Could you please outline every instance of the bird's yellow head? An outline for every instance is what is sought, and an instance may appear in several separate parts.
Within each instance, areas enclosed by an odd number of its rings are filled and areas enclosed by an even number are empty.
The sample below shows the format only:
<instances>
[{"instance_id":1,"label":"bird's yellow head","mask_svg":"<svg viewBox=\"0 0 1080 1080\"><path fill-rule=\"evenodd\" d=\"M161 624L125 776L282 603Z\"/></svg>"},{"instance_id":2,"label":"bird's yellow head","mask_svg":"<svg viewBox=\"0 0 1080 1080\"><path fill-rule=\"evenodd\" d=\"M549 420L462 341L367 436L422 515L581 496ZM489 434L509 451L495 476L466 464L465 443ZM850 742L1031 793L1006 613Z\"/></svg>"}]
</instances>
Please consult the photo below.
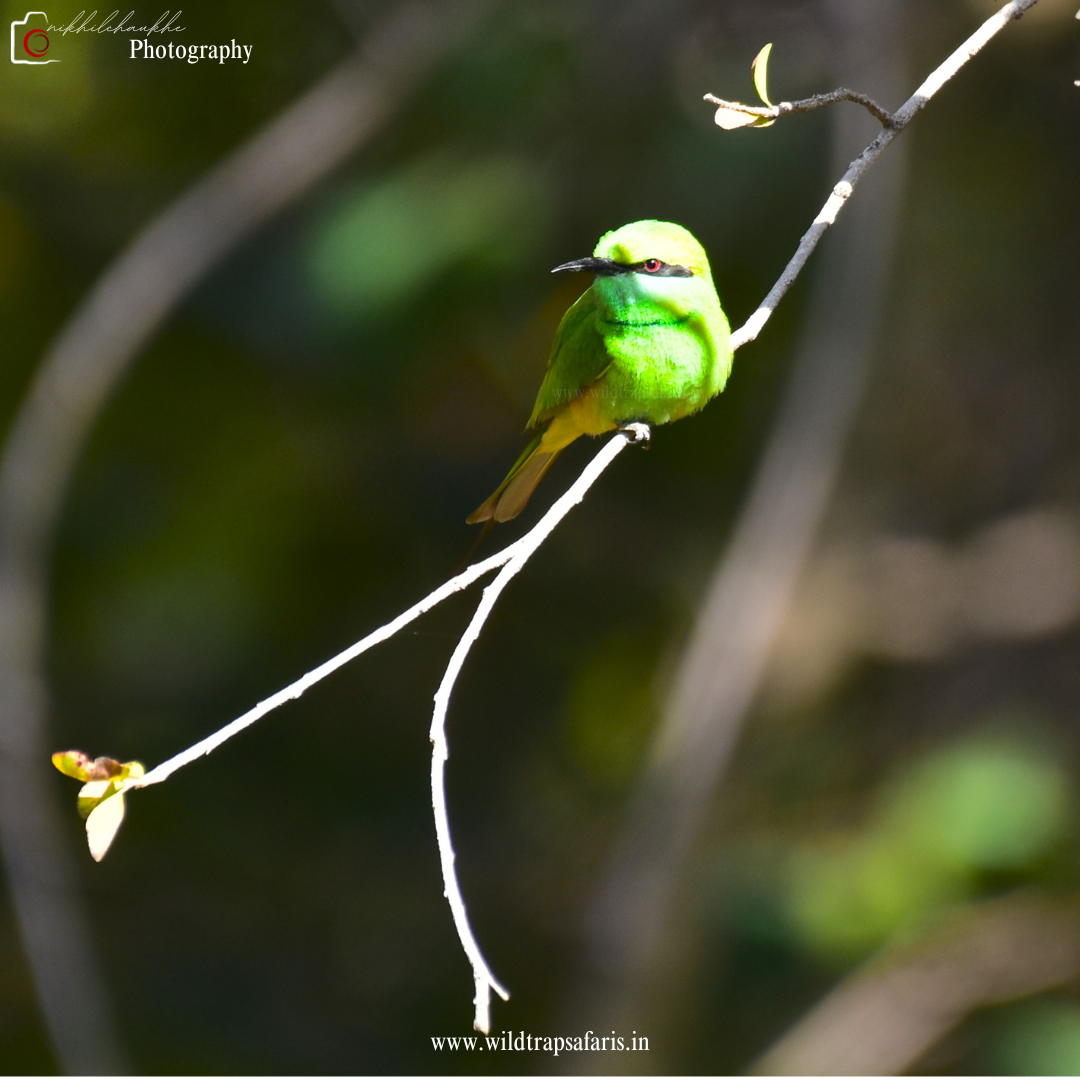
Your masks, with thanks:
<instances>
[{"instance_id":1,"label":"bird's yellow head","mask_svg":"<svg viewBox=\"0 0 1080 1080\"><path fill-rule=\"evenodd\" d=\"M653 220L642 220L625 225L602 236L592 256L561 264L552 272L577 271L593 273L596 277L591 289L602 318L613 325L654 326L666 321L680 322L692 313L721 312L705 251L690 232L676 224Z\"/></svg>"},{"instance_id":2,"label":"bird's yellow head","mask_svg":"<svg viewBox=\"0 0 1080 1080\"><path fill-rule=\"evenodd\" d=\"M642 271L660 276L690 276L711 277L707 256L702 246L690 232L677 224L655 220L643 220L627 224L602 236L593 253L595 258L611 261L623 267L640 267Z\"/></svg>"}]
</instances>

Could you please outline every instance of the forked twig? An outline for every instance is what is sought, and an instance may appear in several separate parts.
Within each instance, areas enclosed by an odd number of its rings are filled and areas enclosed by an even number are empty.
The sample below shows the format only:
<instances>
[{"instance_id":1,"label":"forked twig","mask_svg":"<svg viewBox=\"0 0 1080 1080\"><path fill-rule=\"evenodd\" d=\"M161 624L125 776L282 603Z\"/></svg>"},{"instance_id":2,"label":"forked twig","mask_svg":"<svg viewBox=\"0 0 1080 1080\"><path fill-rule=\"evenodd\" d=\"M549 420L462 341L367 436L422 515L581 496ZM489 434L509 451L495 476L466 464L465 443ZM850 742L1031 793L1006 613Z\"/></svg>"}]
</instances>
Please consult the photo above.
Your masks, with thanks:
<instances>
[{"instance_id":1,"label":"forked twig","mask_svg":"<svg viewBox=\"0 0 1080 1080\"><path fill-rule=\"evenodd\" d=\"M894 115L875 103L872 99L861 93L844 88L839 88L833 91L816 95L793 102L782 101L772 106L753 106L738 102L725 100L708 93L704 95L704 100L723 108L766 119L776 119L784 115L808 112L820 107L844 101L854 102L864 107L887 128L895 125Z\"/></svg>"}]
</instances>

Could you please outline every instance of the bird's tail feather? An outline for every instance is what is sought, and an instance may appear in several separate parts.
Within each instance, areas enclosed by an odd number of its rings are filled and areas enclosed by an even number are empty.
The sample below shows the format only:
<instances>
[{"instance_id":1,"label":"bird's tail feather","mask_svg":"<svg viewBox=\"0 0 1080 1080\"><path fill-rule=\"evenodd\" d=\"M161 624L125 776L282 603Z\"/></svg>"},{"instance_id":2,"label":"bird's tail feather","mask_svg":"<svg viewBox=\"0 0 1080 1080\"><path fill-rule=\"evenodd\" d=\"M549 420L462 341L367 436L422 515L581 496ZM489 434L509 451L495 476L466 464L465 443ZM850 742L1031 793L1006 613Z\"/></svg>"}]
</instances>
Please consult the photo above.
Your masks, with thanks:
<instances>
[{"instance_id":1,"label":"bird's tail feather","mask_svg":"<svg viewBox=\"0 0 1080 1080\"><path fill-rule=\"evenodd\" d=\"M500 486L477 510L466 519L470 525L490 520L505 522L517 516L524 508L536 487L560 453L562 448L551 450L542 448L541 443L543 436L539 434L526 448Z\"/></svg>"}]
</instances>

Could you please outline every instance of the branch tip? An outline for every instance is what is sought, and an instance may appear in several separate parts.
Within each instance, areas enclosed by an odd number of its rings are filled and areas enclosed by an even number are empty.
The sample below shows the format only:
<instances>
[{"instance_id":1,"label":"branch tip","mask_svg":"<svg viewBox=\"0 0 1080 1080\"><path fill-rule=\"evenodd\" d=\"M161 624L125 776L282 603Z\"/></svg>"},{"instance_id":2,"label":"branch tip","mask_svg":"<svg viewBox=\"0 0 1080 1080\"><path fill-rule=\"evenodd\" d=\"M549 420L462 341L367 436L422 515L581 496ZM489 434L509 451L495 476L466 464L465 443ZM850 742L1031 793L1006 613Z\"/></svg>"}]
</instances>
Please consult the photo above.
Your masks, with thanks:
<instances>
[{"instance_id":1,"label":"branch tip","mask_svg":"<svg viewBox=\"0 0 1080 1080\"><path fill-rule=\"evenodd\" d=\"M633 422L621 426L618 430L625 436L628 444L633 445L646 445L650 442L651 436L651 428L649 424L641 422Z\"/></svg>"}]
</instances>

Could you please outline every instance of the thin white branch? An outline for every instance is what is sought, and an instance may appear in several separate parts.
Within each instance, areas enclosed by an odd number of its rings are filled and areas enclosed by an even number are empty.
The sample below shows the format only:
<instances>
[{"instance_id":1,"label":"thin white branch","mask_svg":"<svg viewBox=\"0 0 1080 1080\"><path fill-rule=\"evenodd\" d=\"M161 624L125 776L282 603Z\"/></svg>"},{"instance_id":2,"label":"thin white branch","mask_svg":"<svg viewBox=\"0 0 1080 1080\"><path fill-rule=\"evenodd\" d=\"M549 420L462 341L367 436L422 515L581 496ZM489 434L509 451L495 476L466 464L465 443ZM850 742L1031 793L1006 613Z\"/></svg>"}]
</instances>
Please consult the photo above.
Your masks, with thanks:
<instances>
[{"instance_id":1,"label":"thin white branch","mask_svg":"<svg viewBox=\"0 0 1080 1080\"><path fill-rule=\"evenodd\" d=\"M765 299L743 326L732 335L732 346L736 349L756 338L783 297L801 272L810 255L826 231L834 222L861 177L912 119L943 86L999 32L1011 21L1019 17L1038 0L1012 0L988 20L925 79L915 92L892 117L892 124L884 129L850 165L799 244L796 252Z\"/></svg>"},{"instance_id":2,"label":"thin white branch","mask_svg":"<svg viewBox=\"0 0 1080 1080\"><path fill-rule=\"evenodd\" d=\"M179 769L208 754L276 708L298 697L344 665L395 634L420 616L491 571L510 562L522 553L521 566L528 559L571 507L577 503L628 441L641 441L640 425L630 425L623 433L609 441L590 463L572 487L553 506L530 532L494 555L473 565L449 580L397 617L260 703L216 732L155 767L143 776L125 781L123 790L142 788L163 782Z\"/></svg>"},{"instance_id":3,"label":"thin white branch","mask_svg":"<svg viewBox=\"0 0 1080 1080\"><path fill-rule=\"evenodd\" d=\"M457 877L445 795L445 764L449 754L445 726L450 697L467 655L477 639L501 592L571 509L580 502L593 483L627 445L648 440L649 428L642 424L629 424L606 443L567 492L555 502L539 522L521 541L497 577L486 589L475 613L453 653L435 697L430 737L433 745L431 775L432 799L445 894L449 903L460 942L472 966L476 992L474 1000L474 1028L484 1033L490 1031L490 991L494 990L505 1001L510 996L491 973L472 932Z\"/></svg>"},{"instance_id":4,"label":"thin white branch","mask_svg":"<svg viewBox=\"0 0 1080 1080\"><path fill-rule=\"evenodd\" d=\"M489 558L470 566L460 574L452 578L396 618L306 674L211 735L157 766L141 777L128 780L123 786L124 790L147 787L164 781L180 768L209 753L277 707L299 697L311 687L353 659L396 634L401 629L454 594L466 588L489 571L507 563L531 537L530 533Z\"/></svg>"}]
</instances>

